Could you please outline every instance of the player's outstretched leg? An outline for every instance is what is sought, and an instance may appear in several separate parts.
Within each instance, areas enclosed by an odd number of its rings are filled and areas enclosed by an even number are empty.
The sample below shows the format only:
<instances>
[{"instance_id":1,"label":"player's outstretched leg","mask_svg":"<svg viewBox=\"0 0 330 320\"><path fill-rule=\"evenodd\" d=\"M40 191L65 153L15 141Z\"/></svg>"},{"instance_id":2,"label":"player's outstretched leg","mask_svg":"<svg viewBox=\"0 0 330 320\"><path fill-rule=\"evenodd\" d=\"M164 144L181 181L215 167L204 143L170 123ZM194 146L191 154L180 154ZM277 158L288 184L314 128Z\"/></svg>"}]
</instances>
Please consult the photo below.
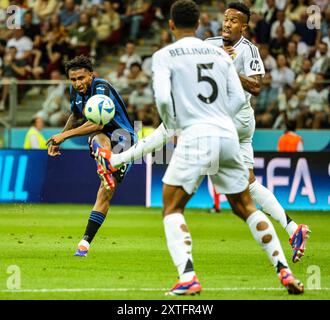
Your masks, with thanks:
<instances>
[{"instance_id":1,"label":"player's outstretched leg","mask_svg":"<svg viewBox=\"0 0 330 320\"><path fill-rule=\"evenodd\" d=\"M88 221L83 238L78 244L78 247L75 253L75 256L86 257L88 252L90 248L90 245L96 234L103 223L106 217L109 207L111 199L115 191L116 187L116 181L114 177L111 177L111 185L106 177L108 174L103 173L102 178L99 171L103 170L102 166L98 165L98 173L101 179L101 184L98 191L96 201ZM97 143L100 146L110 149L110 141L108 137L103 134L99 134L89 139L90 147L92 147L93 142ZM110 184L112 188L108 188Z\"/></svg>"},{"instance_id":2,"label":"player's outstretched leg","mask_svg":"<svg viewBox=\"0 0 330 320\"><path fill-rule=\"evenodd\" d=\"M186 194L184 190L180 187L171 186L164 184L163 199L164 197L164 226L168 249L175 265L178 271L179 281L166 295L193 295L201 293L202 288L198 280L193 267L192 248L192 239L189 231L183 213L185 205L191 196Z\"/></svg>"},{"instance_id":3,"label":"player's outstretched leg","mask_svg":"<svg viewBox=\"0 0 330 320\"><path fill-rule=\"evenodd\" d=\"M297 263L303 255L306 247L306 242L309 236L310 231L308 226L303 224L297 225L285 212L283 208L276 198L273 193L257 181L254 177L253 171L250 169L250 179L255 180L250 184L249 188L251 196L255 203L259 204L264 212L270 215L274 219L280 223L282 227L286 230L289 235L289 242L293 250L292 262Z\"/></svg>"},{"instance_id":4,"label":"player's outstretched leg","mask_svg":"<svg viewBox=\"0 0 330 320\"><path fill-rule=\"evenodd\" d=\"M254 238L261 246L268 256L273 265L276 269L276 271L281 282L287 289L290 294L300 294L304 292L304 285L297 279L296 279L289 268L276 232L271 222L264 213L256 209L250 196L248 189L247 188L244 192L233 195L226 195L235 213L246 221L251 231Z\"/></svg>"}]
</instances>

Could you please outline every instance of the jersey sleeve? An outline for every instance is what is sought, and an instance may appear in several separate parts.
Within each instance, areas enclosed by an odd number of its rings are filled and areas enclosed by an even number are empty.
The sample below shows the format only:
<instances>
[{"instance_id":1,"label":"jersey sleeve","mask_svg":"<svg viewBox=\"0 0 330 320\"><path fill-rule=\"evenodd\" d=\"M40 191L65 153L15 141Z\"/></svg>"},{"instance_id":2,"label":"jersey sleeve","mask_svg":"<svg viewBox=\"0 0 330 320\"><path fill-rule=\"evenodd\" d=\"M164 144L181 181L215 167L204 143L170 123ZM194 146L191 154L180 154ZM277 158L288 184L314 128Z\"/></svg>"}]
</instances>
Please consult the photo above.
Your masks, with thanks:
<instances>
[{"instance_id":1,"label":"jersey sleeve","mask_svg":"<svg viewBox=\"0 0 330 320\"><path fill-rule=\"evenodd\" d=\"M111 98L112 98L110 94L110 89L109 85L108 85L105 83L100 83L96 85L94 89L94 94L102 94L110 97Z\"/></svg>"},{"instance_id":2,"label":"jersey sleeve","mask_svg":"<svg viewBox=\"0 0 330 320\"><path fill-rule=\"evenodd\" d=\"M263 76L265 73L263 62L260 56L258 48L256 46L248 45L244 53L244 72L246 76L261 75Z\"/></svg>"},{"instance_id":3,"label":"jersey sleeve","mask_svg":"<svg viewBox=\"0 0 330 320\"><path fill-rule=\"evenodd\" d=\"M167 60L167 58L162 51L158 51L153 55L152 60L152 69L153 87L154 95L158 112L166 128L175 129L175 110L172 99L171 84L171 69Z\"/></svg>"}]
</instances>

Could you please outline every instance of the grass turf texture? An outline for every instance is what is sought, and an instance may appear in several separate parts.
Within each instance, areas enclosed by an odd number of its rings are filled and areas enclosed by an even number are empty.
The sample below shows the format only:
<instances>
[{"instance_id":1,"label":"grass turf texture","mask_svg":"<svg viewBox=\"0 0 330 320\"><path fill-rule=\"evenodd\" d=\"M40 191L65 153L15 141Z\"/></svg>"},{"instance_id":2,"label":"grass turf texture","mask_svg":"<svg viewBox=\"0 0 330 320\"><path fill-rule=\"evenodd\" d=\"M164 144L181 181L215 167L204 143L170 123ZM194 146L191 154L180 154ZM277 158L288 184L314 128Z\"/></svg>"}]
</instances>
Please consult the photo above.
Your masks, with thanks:
<instances>
[{"instance_id":1,"label":"grass turf texture","mask_svg":"<svg viewBox=\"0 0 330 320\"><path fill-rule=\"evenodd\" d=\"M84 231L91 207L83 205L31 205L0 205L0 299L165 299L169 300L206 299L330 299L330 290L306 290L305 294L300 296L288 295L286 289L282 287L266 255L254 240L246 224L229 211L225 211L220 214L209 214L204 210L186 210L186 218L193 240L194 266L204 290L200 296L188 297L164 297L164 290L169 289L176 281L176 270L173 265L166 246L160 209L148 209L140 207L112 207L106 220L93 242L87 258L73 257L76 247ZM311 281L312 266L318 266L321 271L321 288L330 288L330 215L326 212L289 212L290 216L297 222L308 224L312 231L305 256L300 263L295 264L291 262L292 251L288 243L288 235L276 221L274 224L293 272L307 286ZM10 265L19 266L21 274L21 289L28 292L8 292L7 281L10 276L7 272ZM48 289L43 292L31 292L30 289ZM58 289L84 289L75 291L57 290Z\"/></svg>"}]
</instances>

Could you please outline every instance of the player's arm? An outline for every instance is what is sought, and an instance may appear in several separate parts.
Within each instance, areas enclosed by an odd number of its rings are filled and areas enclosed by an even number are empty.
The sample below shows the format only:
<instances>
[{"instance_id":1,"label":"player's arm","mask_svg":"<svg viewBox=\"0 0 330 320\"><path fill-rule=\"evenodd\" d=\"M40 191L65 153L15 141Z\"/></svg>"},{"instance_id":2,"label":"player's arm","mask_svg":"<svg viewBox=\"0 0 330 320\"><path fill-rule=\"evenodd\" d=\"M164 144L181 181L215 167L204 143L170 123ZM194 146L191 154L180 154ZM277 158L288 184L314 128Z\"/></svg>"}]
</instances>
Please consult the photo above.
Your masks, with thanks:
<instances>
[{"instance_id":1,"label":"player's arm","mask_svg":"<svg viewBox=\"0 0 330 320\"><path fill-rule=\"evenodd\" d=\"M153 87L155 100L158 112L166 128L175 129L175 110L172 99L171 90L171 71L165 60L167 59L161 55L161 52L157 52L153 55L152 62L152 69Z\"/></svg>"},{"instance_id":2,"label":"player's arm","mask_svg":"<svg viewBox=\"0 0 330 320\"><path fill-rule=\"evenodd\" d=\"M260 93L262 86L261 79L261 75L246 76L241 74L240 73L239 78L240 80L244 90L250 93L255 96L258 96Z\"/></svg>"},{"instance_id":3,"label":"player's arm","mask_svg":"<svg viewBox=\"0 0 330 320\"><path fill-rule=\"evenodd\" d=\"M60 135L64 132L72 129L77 127L81 124L82 118L78 113L72 112L67 121ZM55 137L59 135L54 135L47 141L48 149L48 155L52 156L56 156L61 155L60 151L59 150L59 144L56 143L57 139L58 138Z\"/></svg>"},{"instance_id":4,"label":"player's arm","mask_svg":"<svg viewBox=\"0 0 330 320\"><path fill-rule=\"evenodd\" d=\"M255 46L251 48L247 48L244 52L243 59L244 57L244 74L239 74L240 79L244 90L255 96L259 96L262 86L262 77L265 73L263 62L261 58L258 50Z\"/></svg>"},{"instance_id":5,"label":"player's arm","mask_svg":"<svg viewBox=\"0 0 330 320\"><path fill-rule=\"evenodd\" d=\"M78 136L82 136L90 134L94 132L100 131L102 130L104 126L95 124L89 121L86 122L80 126L75 128L69 129L51 137L48 141L52 141L54 145L58 145L65 141L67 139Z\"/></svg>"}]
</instances>

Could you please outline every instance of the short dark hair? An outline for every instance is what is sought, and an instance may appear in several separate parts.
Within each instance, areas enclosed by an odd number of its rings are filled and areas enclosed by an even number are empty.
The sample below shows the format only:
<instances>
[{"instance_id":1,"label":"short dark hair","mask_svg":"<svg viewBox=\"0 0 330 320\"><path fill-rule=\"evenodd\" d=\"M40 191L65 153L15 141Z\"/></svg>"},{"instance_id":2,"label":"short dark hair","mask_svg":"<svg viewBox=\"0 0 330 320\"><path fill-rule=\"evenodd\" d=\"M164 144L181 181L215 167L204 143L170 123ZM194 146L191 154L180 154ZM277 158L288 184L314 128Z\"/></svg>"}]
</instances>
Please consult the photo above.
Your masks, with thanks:
<instances>
[{"instance_id":1,"label":"short dark hair","mask_svg":"<svg viewBox=\"0 0 330 320\"><path fill-rule=\"evenodd\" d=\"M70 70L86 69L91 72L93 71L93 67L91 59L89 57L82 55L78 56L77 56L71 60L66 62L65 65L65 72L67 76Z\"/></svg>"},{"instance_id":2,"label":"short dark hair","mask_svg":"<svg viewBox=\"0 0 330 320\"><path fill-rule=\"evenodd\" d=\"M233 2L228 5L228 9L234 9L246 15L247 19L247 23L249 23L250 17L251 15L250 10L244 3L238 2Z\"/></svg>"},{"instance_id":3,"label":"short dark hair","mask_svg":"<svg viewBox=\"0 0 330 320\"><path fill-rule=\"evenodd\" d=\"M176 27L181 28L192 28L196 26L197 26L200 14L199 8L198 6L194 1L190 0L177 0L171 7L171 18L173 21Z\"/></svg>"}]
</instances>

